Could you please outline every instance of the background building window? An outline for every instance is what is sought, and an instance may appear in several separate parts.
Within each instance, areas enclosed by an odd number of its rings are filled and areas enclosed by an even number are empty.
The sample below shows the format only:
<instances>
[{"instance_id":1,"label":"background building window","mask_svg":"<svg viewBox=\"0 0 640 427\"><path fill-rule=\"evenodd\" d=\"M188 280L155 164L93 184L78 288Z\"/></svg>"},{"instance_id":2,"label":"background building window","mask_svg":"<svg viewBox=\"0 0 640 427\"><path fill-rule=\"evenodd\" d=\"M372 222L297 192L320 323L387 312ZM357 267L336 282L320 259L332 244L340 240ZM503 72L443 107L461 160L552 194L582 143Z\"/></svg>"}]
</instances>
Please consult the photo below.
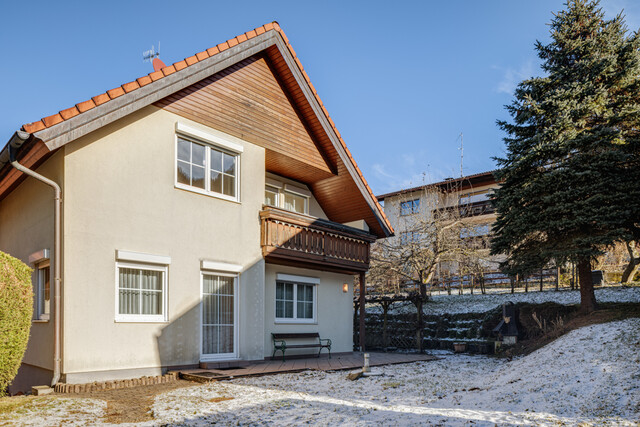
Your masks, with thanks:
<instances>
[{"instance_id":1,"label":"background building window","mask_svg":"<svg viewBox=\"0 0 640 427\"><path fill-rule=\"evenodd\" d=\"M402 216L414 214L419 213L420 209L420 202L419 198L414 200L402 202L400 204L400 215Z\"/></svg>"},{"instance_id":2,"label":"background building window","mask_svg":"<svg viewBox=\"0 0 640 427\"><path fill-rule=\"evenodd\" d=\"M418 243L420 240L420 233L418 232L401 232L400 235L400 243L404 245L412 243Z\"/></svg>"}]
</instances>

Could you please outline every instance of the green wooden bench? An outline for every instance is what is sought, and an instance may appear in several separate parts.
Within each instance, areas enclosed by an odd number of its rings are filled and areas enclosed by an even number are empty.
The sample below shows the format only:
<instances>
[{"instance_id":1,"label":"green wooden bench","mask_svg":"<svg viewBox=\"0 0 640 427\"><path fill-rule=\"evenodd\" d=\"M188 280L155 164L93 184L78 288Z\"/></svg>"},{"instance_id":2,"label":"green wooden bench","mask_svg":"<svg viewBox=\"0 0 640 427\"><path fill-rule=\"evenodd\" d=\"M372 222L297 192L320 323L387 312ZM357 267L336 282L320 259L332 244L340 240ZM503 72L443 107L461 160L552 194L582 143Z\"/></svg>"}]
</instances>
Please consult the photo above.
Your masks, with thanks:
<instances>
[{"instance_id":1,"label":"green wooden bench","mask_svg":"<svg viewBox=\"0 0 640 427\"><path fill-rule=\"evenodd\" d=\"M324 339L320 338L319 333L271 333L274 345L274 349L272 358L275 358L276 353L279 349L282 353L283 362L285 359L285 352L287 349L306 348L318 348L318 352L317 357L319 357L323 348L327 348L330 359L331 339ZM313 342L300 344L290 344L291 340L314 340Z\"/></svg>"}]
</instances>

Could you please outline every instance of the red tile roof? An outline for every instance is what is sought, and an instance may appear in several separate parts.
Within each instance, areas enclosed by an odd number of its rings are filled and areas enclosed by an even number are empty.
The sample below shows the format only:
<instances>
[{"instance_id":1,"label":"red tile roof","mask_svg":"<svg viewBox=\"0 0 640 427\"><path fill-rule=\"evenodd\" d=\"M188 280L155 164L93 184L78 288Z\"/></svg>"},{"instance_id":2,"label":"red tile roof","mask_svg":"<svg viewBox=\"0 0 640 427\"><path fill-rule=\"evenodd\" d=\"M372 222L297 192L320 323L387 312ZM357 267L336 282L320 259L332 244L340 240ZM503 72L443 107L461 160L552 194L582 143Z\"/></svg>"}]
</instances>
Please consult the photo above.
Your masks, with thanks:
<instances>
[{"instance_id":1,"label":"red tile roof","mask_svg":"<svg viewBox=\"0 0 640 427\"><path fill-rule=\"evenodd\" d=\"M199 53L154 72L101 94L81 103L35 122L25 124L21 127L25 132L34 133L68 120L95 107L158 80L208 58L234 46L247 41L270 30L275 30L280 34L308 85L329 122L357 173L362 180L366 189L377 206L378 210L388 229L393 233L393 229L376 198L356 163L323 104L288 39L276 21L274 21L240 35L205 51Z\"/></svg>"}]
</instances>

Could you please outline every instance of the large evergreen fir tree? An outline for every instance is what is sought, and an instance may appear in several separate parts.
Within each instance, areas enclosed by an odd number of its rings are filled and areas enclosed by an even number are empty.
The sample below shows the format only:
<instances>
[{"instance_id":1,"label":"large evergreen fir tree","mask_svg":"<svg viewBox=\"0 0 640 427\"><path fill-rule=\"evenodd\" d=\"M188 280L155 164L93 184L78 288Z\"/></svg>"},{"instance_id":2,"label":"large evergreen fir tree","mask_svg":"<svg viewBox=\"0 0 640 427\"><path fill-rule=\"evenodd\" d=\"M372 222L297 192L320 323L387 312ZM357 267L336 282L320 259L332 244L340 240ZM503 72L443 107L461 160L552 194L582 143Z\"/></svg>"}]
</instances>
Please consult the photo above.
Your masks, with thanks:
<instances>
[{"instance_id":1,"label":"large evergreen fir tree","mask_svg":"<svg viewBox=\"0 0 640 427\"><path fill-rule=\"evenodd\" d=\"M512 122L498 121L499 127L506 132L506 157L497 159L501 170L496 174L504 183L493 198L497 213L491 253L508 255L501 268L511 274L528 274L551 262L560 265L567 261L576 262L578 269L582 310L588 312L597 308L591 277L591 260L614 242L631 240L639 236L640 206L640 40L637 34L627 32L622 14L606 21L597 1L569 0L564 10L555 15L550 25L551 41L547 46L537 41L536 48L546 75L521 82L516 89L514 102L506 107L512 118Z\"/></svg>"}]
</instances>

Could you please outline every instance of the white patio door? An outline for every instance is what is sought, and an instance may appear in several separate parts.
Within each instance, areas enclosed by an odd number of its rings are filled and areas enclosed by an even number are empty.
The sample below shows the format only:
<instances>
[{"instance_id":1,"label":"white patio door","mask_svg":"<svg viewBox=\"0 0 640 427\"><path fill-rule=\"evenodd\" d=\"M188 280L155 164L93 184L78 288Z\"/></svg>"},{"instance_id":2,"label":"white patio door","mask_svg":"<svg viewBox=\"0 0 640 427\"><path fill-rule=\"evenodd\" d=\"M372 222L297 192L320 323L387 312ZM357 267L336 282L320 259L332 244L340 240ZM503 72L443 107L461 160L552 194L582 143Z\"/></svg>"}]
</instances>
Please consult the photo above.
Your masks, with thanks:
<instances>
[{"instance_id":1,"label":"white patio door","mask_svg":"<svg viewBox=\"0 0 640 427\"><path fill-rule=\"evenodd\" d=\"M237 276L231 275L202 273L201 334L201 360L229 359L237 357L237 314Z\"/></svg>"}]
</instances>

